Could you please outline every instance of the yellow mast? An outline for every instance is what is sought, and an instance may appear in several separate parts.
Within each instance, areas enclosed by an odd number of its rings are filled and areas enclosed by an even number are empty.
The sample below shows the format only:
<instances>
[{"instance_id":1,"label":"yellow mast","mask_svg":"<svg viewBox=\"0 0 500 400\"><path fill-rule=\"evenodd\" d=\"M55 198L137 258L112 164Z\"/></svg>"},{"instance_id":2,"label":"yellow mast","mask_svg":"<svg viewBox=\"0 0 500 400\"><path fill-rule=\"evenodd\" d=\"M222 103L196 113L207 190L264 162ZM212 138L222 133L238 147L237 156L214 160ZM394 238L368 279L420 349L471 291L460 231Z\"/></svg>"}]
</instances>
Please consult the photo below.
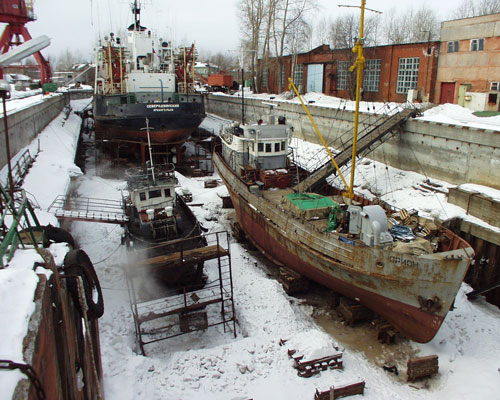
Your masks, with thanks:
<instances>
[{"instance_id":1,"label":"yellow mast","mask_svg":"<svg viewBox=\"0 0 500 400\"><path fill-rule=\"evenodd\" d=\"M361 0L361 6L360 29L359 37L352 51L358 54L355 63L350 68L351 73L357 67L356 92L356 98L355 115L353 139L353 145L351 167L351 176L350 185L348 188L348 196L352 199L354 195L353 190L354 182L357 140L359 116L360 89L362 81L362 73L364 68L365 60L363 54L363 44L364 22L364 15L366 0Z\"/></svg>"}]
</instances>

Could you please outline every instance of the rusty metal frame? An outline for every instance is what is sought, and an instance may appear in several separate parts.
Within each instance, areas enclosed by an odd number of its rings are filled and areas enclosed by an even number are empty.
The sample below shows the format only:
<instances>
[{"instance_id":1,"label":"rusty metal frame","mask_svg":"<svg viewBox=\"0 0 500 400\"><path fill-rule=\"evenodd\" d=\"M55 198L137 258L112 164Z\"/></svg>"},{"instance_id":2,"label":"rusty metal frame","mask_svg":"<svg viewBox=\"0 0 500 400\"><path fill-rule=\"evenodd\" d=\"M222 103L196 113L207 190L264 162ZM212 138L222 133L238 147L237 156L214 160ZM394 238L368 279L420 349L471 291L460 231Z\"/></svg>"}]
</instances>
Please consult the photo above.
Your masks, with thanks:
<instances>
[{"instance_id":1,"label":"rusty metal frame","mask_svg":"<svg viewBox=\"0 0 500 400\"><path fill-rule=\"evenodd\" d=\"M188 256L189 250L179 251L179 258L173 254L167 255L174 261L170 261L170 266L181 268L188 263L192 265L200 262L217 259L217 278L208 283L202 288L193 290L188 286L183 287L180 294L170 295L150 301L141 301L138 295L138 288L136 284L134 271L140 268L148 267L148 260L142 263L127 264L125 271L129 299L134 321L137 342L142 354L146 355L145 346L154 343L203 329L219 325L224 325L224 332L231 330L236 338L236 320L233 296L233 283L230 250L230 234L226 231L205 234L201 236L207 243L207 248L216 249L203 257L193 259ZM165 318L178 315L179 319L191 311L207 310L212 312L207 318L207 325L202 328L196 328L183 332L179 324L169 324ZM162 321L163 325L149 328L143 324L153 321ZM150 272L158 268L164 267L150 264ZM220 305L220 317L214 309L214 308ZM192 241L193 237L175 242Z\"/></svg>"}]
</instances>

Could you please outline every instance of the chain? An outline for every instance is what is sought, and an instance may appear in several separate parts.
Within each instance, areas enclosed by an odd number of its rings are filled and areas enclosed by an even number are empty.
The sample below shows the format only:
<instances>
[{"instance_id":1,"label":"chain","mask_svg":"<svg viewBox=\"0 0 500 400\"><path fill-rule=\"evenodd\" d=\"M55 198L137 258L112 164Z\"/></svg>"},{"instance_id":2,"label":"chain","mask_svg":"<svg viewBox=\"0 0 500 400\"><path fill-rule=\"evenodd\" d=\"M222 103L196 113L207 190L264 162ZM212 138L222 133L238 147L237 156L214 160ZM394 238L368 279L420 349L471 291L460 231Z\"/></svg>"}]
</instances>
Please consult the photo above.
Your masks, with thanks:
<instances>
[{"instance_id":1,"label":"chain","mask_svg":"<svg viewBox=\"0 0 500 400\"><path fill-rule=\"evenodd\" d=\"M7 370L13 370L18 369L26 375L30 380L32 384L35 389L37 396L38 400L45 400L46 398L44 390L42 385L35 371L31 365L27 364L18 363L8 360L0 360L0 369Z\"/></svg>"}]
</instances>

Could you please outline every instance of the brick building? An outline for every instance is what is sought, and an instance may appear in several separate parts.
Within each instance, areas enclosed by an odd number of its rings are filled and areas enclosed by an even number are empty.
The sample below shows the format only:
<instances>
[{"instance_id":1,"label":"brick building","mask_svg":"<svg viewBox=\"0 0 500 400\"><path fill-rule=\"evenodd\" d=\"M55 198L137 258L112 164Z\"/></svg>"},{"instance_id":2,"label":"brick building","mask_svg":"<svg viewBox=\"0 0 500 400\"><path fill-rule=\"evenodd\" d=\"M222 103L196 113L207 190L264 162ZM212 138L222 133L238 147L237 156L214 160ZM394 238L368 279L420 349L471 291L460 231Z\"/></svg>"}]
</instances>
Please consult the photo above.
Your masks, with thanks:
<instances>
[{"instance_id":1,"label":"brick building","mask_svg":"<svg viewBox=\"0 0 500 400\"><path fill-rule=\"evenodd\" d=\"M409 97L423 101L434 101L434 88L436 81L440 42L433 42L366 47L363 52L366 61L364 73L362 99L366 101L384 101L404 102ZM354 98L356 73L350 73L349 68L354 62L356 56L351 49L332 49L327 45L322 45L306 53L284 57L281 71L277 59L271 59L267 68L263 68L262 81L262 90L274 93L278 93L287 90L288 77L292 76L292 64L294 67L294 83L304 91L313 91L348 99Z\"/></svg>"},{"instance_id":2,"label":"brick building","mask_svg":"<svg viewBox=\"0 0 500 400\"><path fill-rule=\"evenodd\" d=\"M484 16L448 21L444 21L441 25L441 49L439 58L436 91L436 99L441 103L455 103L474 110L488 110L492 111L499 110L500 70L500 14L493 14Z\"/></svg>"}]
</instances>

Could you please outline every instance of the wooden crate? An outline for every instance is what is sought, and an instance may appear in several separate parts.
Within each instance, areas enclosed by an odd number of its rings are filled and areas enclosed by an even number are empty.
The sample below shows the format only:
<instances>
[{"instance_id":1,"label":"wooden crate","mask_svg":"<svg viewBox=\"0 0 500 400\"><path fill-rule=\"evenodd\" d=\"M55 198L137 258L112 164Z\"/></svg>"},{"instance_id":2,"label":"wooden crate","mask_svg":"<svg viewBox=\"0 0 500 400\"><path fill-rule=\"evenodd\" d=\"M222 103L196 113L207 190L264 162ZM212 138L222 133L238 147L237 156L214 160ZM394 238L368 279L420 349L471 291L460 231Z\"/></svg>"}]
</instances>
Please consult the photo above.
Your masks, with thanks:
<instances>
[{"instance_id":1,"label":"wooden crate","mask_svg":"<svg viewBox=\"0 0 500 400\"><path fill-rule=\"evenodd\" d=\"M343 298L336 310L341 314L347 326L352 326L358 322L365 321L373 319L373 312L369 309L362 305L357 303L353 304L347 299Z\"/></svg>"},{"instance_id":2,"label":"wooden crate","mask_svg":"<svg viewBox=\"0 0 500 400\"><path fill-rule=\"evenodd\" d=\"M407 362L407 381L414 381L421 378L428 377L432 376L438 372L438 355L432 355L411 359Z\"/></svg>"},{"instance_id":3,"label":"wooden crate","mask_svg":"<svg viewBox=\"0 0 500 400\"><path fill-rule=\"evenodd\" d=\"M290 295L296 293L307 291L309 288L309 280L303 276L288 268L280 267L279 281L282 285L286 293Z\"/></svg>"}]
</instances>

